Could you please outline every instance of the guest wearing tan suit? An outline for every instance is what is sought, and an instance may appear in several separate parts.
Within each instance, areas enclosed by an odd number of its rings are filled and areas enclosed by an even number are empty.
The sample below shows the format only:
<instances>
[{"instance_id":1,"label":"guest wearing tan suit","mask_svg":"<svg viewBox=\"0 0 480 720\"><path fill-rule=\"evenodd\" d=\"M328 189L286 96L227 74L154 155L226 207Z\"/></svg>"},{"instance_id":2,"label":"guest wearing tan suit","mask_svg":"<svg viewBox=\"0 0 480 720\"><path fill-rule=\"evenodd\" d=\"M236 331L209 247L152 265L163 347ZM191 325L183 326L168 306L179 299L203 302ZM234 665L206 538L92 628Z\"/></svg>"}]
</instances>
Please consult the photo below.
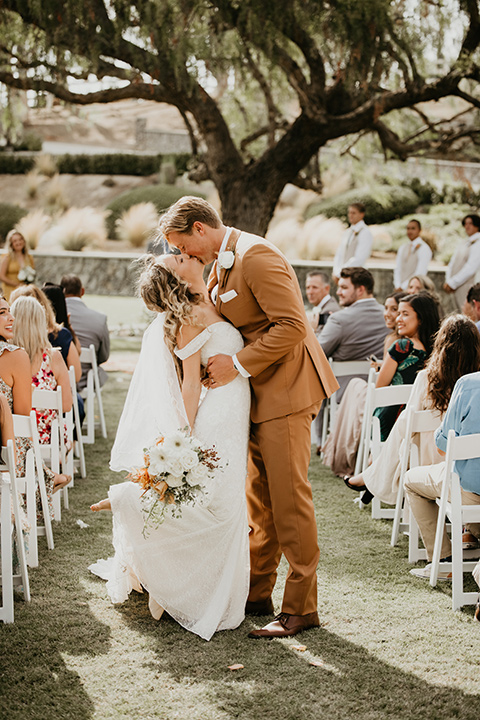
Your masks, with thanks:
<instances>
[{"instance_id":1,"label":"guest wearing tan suit","mask_svg":"<svg viewBox=\"0 0 480 720\"><path fill-rule=\"evenodd\" d=\"M301 292L293 269L277 248L261 238L223 225L215 210L206 201L192 197L184 197L172 206L160 220L160 229L171 244L205 264L216 259L209 278L209 289L218 311L242 333L246 346L235 356L217 355L210 359L208 366L209 384L213 387L227 384L239 373L250 378L252 395L250 452L247 485L247 498L250 520L251 582L246 611L261 615L273 612L272 594L281 555L285 554L290 567L285 588L281 613L262 629L251 631L250 637L285 637L318 625L316 568L319 556L317 533L311 489L307 477L311 449L310 428L322 401L339 387L305 315Z\"/></svg>"}]
</instances>

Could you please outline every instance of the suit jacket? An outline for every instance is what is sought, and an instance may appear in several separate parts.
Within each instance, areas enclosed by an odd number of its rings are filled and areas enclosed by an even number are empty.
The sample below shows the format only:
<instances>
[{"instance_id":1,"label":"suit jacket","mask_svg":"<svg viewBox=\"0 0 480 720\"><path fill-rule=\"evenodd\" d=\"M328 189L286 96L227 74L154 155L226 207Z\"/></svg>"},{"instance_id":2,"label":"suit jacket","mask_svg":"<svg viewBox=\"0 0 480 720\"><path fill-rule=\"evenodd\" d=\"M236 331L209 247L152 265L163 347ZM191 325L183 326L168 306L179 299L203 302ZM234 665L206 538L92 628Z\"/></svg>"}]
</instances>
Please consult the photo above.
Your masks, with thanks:
<instances>
[{"instance_id":1,"label":"suit jacket","mask_svg":"<svg viewBox=\"0 0 480 720\"><path fill-rule=\"evenodd\" d=\"M301 291L294 271L284 256L274 245L255 235L233 230L226 249L235 252L234 265L229 269L220 270L216 306L219 313L240 330L246 345L237 355L238 361L250 375L252 397L251 414L252 421L258 423L300 411L330 395L338 388L338 384L306 318ZM210 293L217 283L217 262L210 273L208 286ZM228 292L230 297L222 298Z\"/></svg>"},{"instance_id":2,"label":"suit jacket","mask_svg":"<svg viewBox=\"0 0 480 720\"><path fill-rule=\"evenodd\" d=\"M328 320L318 340L326 355L338 361L365 360L372 354L381 359L383 355L385 337L390 332L386 326L383 315L383 307L372 297L355 303L331 315ZM340 377L340 386L343 391L352 376ZM342 393L340 393L337 400L341 398Z\"/></svg>"},{"instance_id":3,"label":"suit jacket","mask_svg":"<svg viewBox=\"0 0 480 720\"><path fill-rule=\"evenodd\" d=\"M340 307L336 299L332 297L330 297L321 310L321 314L332 313L339 311ZM320 324L314 331L316 336L319 337L325 326L325 324ZM318 306L314 306L310 312L312 314L318 314ZM308 318L308 312L307 315Z\"/></svg>"},{"instance_id":4,"label":"suit jacket","mask_svg":"<svg viewBox=\"0 0 480 720\"><path fill-rule=\"evenodd\" d=\"M70 323L82 347L89 347L91 343L95 346L97 361L99 365L108 359L110 351L110 339L106 315L87 307L83 301L77 297L66 297L67 310L70 316ZM88 365L82 366L82 374L81 378L77 384L79 390L86 386L86 378L88 370ZM105 383L107 376L106 372L99 366L99 377L101 385Z\"/></svg>"}]
</instances>

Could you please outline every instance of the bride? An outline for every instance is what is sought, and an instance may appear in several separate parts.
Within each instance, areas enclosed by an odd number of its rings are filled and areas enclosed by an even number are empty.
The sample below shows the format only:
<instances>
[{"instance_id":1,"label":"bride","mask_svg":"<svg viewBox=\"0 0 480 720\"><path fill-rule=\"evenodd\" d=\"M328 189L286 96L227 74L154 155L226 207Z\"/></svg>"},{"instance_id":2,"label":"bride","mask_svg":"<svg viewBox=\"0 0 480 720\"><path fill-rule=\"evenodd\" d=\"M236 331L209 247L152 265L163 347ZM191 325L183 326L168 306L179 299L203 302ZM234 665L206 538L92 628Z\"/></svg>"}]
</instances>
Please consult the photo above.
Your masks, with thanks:
<instances>
[{"instance_id":1,"label":"bride","mask_svg":"<svg viewBox=\"0 0 480 720\"><path fill-rule=\"evenodd\" d=\"M182 255L166 255L159 258L148 256L140 281L140 294L148 308L159 313L144 335L140 356L129 390L112 451L110 466L113 471L130 470L143 464L143 449L152 444L158 436L189 425L193 436L209 447L215 446L220 462L206 505L184 506L180 518L167 513L163 523L144 537L144 516L140 501L142 488L132 481L110 486L108 498L90 506L93 511L112 509L114 557L94 563L89 569L107 581L107 591L113 603L124 602L132 589L149 592L149 609L157 620L164 610L185 628L208 640L218 630L236 628L243 620L249 585L248 527L245 496L250 396L249 381L239 375L227 385L202 390L201 371L211 356L219 353L236 354L243 346L241 335L234 327L220 318L210 300L203 278L203 266L197 259Z\"/></svg>"}]
</instances>

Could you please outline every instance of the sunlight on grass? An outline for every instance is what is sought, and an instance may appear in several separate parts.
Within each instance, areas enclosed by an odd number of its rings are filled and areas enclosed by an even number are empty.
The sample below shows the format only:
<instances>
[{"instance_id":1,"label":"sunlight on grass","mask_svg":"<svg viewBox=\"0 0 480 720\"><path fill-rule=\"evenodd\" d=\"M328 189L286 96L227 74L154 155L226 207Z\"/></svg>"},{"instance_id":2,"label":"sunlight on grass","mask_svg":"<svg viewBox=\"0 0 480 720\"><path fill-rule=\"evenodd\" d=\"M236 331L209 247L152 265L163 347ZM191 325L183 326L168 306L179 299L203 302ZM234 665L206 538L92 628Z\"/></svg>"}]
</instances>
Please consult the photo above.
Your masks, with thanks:
<instances>
[{"instance_id":1,"label":"sunlight on grass","mask_svg":"<svg viewBox=\"0 0 480 720\"><path fill-rule=\"evenodd\" d=\"M130 377L124 373L112 373L103 390L109 438L86 447L88 478L76 480L70 495L70 509L62 514L62 522L55 526L55 550L47 551L44 537L40 539L40 566L31 571L32 603L15 600L15 625L0 627L1 679L0 716L14 720L149 720L233 720L404 720L478 720L480 683L478 643L480 627L472 621L473 608L451 612L451 588L446 584L436 590L409 575L405 538L393 549L389 547L390 523L372 520L368 511L359 511L352 501L352 493L313 457L310 474L317 514L321 555L318 571L321 628L287 639L267 641L247 639L248 631L263 624L266 618L248 617L237 630L218 633L207 643L164 616L158 623L149 615L147 594L133 593L123 605L110 605L104 582L89 573L88 564L112 554L110 513L91 513L88 505L105 496L109 485L123 481L123 476L108 469L109 454ZM273 599L279 610L287 566L282 560ZM230 671L228 665L243 664L243 669ZM77 524L78 518L90 526L82 530Z\"/></svg>"}]
</instances>

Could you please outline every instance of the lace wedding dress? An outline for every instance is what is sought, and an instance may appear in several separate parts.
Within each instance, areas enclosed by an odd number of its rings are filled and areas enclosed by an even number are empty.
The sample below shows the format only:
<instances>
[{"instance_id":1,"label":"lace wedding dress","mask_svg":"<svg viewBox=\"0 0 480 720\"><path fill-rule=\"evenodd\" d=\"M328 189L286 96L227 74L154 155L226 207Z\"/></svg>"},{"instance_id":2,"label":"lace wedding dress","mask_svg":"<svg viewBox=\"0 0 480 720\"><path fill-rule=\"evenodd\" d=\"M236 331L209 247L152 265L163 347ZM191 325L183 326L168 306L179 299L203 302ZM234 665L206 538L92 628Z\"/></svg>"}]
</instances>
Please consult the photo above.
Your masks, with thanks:
<instances>
[{"instance_id":1,"label":"lace wedding dress","mask_svg":"<svg viewBox=\"0 0 480 720\"><path fill-rule=\"evenodd\" d=\"M250 390L248 380L238 375L230 384L205 392L197 414L193 435L210 447L214 445L220 458L220 466L209 492L207 506L183 507L181 518L173 518L168 513L162 525L143 536L144 520L140 503L141 487L131 481L111 486L109 493L113 514L113 542L116 557L96 562L89 569L107 581L107 591L113 603L124 602L132 589L149 591L151 615L158 618L162 607L185 628L208 640L216 630L234 629L242 622L249 585L249 556L245 485L249 423ZM163 346L163 323L156 320L147 331L140 357L112 453L111 468L128 469L142 462L142 450L162 432L182 427L181 398L171 373L169 382L163 378L157 390L164 392L170 382L169 428L151 426L156 423L166 423L165 406L161 412L165 415L161 421L155 416L158 398L151 394L151 384L155 385L155 377L145 384L145 364L151 363L153 347L158 348L154 354L158 361L160 332ZM220 353L233 355L243 347L243 341L238 331L227 322L219 321L206 328L183 349L175 351L182 360L201 349L201 363L205 366L211 356ZM150 391L147 424L140 408L146 403L146 391ZM135 413L139 413L140 433L135 423Z\"/></svg>"}]
</instances>

